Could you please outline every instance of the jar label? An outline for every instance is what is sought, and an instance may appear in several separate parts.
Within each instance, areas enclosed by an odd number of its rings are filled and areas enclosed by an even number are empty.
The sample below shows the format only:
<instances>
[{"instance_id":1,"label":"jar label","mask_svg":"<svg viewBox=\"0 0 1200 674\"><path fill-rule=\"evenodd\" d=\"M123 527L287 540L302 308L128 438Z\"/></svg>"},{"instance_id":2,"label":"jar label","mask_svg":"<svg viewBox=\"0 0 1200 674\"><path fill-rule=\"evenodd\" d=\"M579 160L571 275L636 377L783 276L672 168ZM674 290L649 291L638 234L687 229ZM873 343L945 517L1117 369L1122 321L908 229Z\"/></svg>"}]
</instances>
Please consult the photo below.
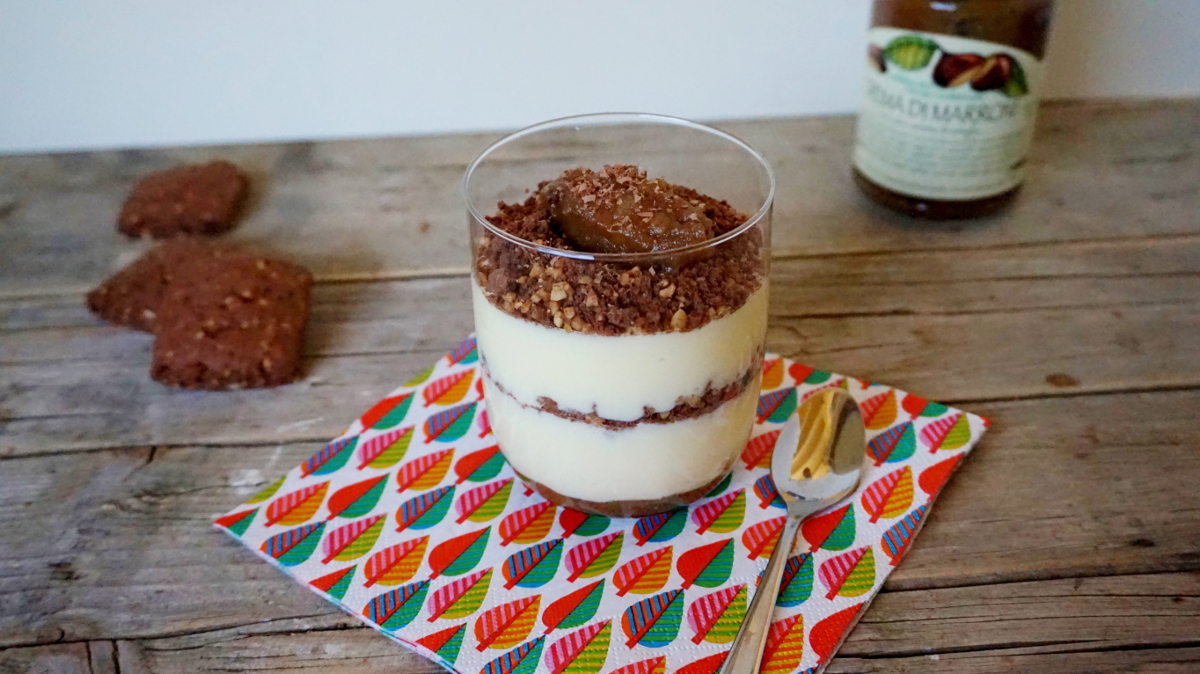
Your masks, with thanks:
<instances>
[{"instance_id":1,"label":"jar label","mask_svg":"<svg viewBox=\"0 0 1200 674\"><path fill-rule=\"evenodd\" d=\"M1011 46L951 36L876 26L868 37L868 71L858 121L854 165L870 180L893 191L920 198L955 201L980 199L1000 194L1020 185L1037 109L1041 63L1034 55Z\"/></svg>"}]
</instances>

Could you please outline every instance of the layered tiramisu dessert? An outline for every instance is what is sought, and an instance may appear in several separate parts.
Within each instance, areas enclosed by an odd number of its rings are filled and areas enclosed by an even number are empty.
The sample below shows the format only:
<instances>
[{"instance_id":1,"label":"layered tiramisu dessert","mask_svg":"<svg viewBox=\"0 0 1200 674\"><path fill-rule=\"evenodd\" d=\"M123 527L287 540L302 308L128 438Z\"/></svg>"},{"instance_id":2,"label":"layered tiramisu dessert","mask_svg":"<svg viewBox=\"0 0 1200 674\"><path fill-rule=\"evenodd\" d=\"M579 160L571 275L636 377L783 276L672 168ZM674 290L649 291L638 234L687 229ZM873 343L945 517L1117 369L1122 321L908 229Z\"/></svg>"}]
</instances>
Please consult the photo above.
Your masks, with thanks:
<instances>
[{"instance_id":1,"label":"layered tiramisu dessert","mask_svg":"<svg viewBox=\"0 0 1200 674\"><path fill-rule=\"evenodd\" d=\"M669 509L702 497L724 477L747 442L754 420L760 385L768 299L765 227L726 202L650 176L634 165L574 168L535 187L523 204L500 203L497 211L473 228L473 303L489 418L501 450L525 482L553 503L612 516L638 516Z\"/></svg>"}]
</instances>

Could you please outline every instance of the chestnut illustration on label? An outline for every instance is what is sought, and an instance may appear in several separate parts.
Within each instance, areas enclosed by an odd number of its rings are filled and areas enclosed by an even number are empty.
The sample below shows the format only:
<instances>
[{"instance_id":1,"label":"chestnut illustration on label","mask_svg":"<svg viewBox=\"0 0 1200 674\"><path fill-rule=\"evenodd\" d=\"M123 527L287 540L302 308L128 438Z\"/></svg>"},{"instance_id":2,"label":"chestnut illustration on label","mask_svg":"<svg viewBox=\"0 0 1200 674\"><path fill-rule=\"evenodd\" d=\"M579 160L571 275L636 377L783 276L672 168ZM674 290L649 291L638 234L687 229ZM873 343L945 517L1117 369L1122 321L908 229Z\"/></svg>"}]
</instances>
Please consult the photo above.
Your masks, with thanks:
<instances>
[{"instance_id":1,"label":"chestnut illustration on label","mask_svg":"<svg viewBox=\"0 0 1200 674\"><path fill-rule=\"evenodd\" d=\"M996 54L988 57L984 62L981 73L971 81L972 88L978 91L986 91L1000 89L1004 87L1010 77L1015 61L1006 54Z\"/></svg>"},{"instance_id":2,"label":"chestnut illustration on label","mask_svg":"<svg viewBox=\"0 0 1200 674\"><path fill-rule=\"evenodd\" d=\"M972 89L979 92L996 91L1013 98L1026 95L1029 90L1027 78L1019 62L1007 53L996 53L989 56L973 53L952 53L943 49L934 41L915 35L906 35L895 38L885 48L869 45L868 53L869 63L880 73L886 72L888 61L904 70L918 70L927 66L937 51L942 53L933 69L932 78L934 83L943 88L957 88L969 83Z\"/></svg>"},{"instance_id":3,"label":"chestnut illustration on label","mask_svg":"<svg viewBox=\"0 0 1200 674\"><path fill-rule=\"evenodd\" d=\"M974 80L981 75L987 62L982 56L973 53L955 54L943 52L942 56L935 67L932 75L934 83L944 88L956 88Z\"/></svg>"},{"instance_id":4,"label":"chestnut illustration on label","mask_svg":"<svg viewBox=\"0 0 1200 674\"><path fill-rule=\"evenodd\" d=\"M1020 65L1010 56L1002 53L986 57L972 53L956 54L944 52L933 72L933 80L939 86L946 88L954 88L969 83L974 91L988 91L1006 89ZM1020 85L1011 92L1005 91L1009 96L1018 96L1026 93L1023 72Z\"/></svg>"}]
</instances>

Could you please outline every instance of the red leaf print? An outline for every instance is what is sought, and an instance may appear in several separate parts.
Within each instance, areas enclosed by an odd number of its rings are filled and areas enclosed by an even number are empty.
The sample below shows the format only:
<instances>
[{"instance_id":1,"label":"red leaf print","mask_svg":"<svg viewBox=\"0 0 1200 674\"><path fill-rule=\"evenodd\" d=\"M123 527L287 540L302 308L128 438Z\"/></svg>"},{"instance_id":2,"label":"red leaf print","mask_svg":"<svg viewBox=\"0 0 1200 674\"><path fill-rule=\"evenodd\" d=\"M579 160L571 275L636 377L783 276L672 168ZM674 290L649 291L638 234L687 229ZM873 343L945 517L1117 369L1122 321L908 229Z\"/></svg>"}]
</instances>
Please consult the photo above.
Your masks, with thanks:
<instances>
[{"instance_id":1,"label":"red leaf print","mask_svg":"<svg viewBox=\"0 0 1200 674\"><path fill-rule=\"evenodd\" d=\"M770 464L771 452L782 430L775 430L757 436L751 439L740 457L748 469L752 469L757 466L767 468Z\"/></svg>"},{"instance_id":2,"label":"red leaf print","mask_svg":"<svg viewBox=\"0 0 1200 674\"><path fill-rule=\"evenodd\" d=\"M634 559L619 568L613 576L613 585L618 589L617 596L623 596L630 591L642 594L656 591L662 588L670 574L672 555L672 545L658 549Z\"/></svg>"},{"instance_id":3,"label":"red leaf print","mask_svg":"<svg viewBox=\"0 0 1200 674\"><path fill-rule=\"evenodd\" d=\"M918 483L922 490L931 497L935 496L941 489L954 471L964 454L957 454L925 469L919 477Z\"/></svg>"},{"instance_id":4,"label":"red leaf print","mask_svg":"<svg viewBox=\"0 0 1200 674\"><path fill-rule=\"evenodd\" d=\"M824 662L833 652L841 642L844 636L863 604L859 604L838 612L817 623L809 634L809 643L818 656L820 662Z\"/></svg>"},{"instance_id":5,"label":"red leaf print","mask_svg":"<svg viewBox=\"0 0 1200 674\"><path fill-rule=\"evenodd\" d=\"M755 559L759 557L765 557L770 555L786 521L786 515L774 519L761 522L749 528L743 533L742 542L748 550L750 559Z\"/></svg>"}]
</instances>

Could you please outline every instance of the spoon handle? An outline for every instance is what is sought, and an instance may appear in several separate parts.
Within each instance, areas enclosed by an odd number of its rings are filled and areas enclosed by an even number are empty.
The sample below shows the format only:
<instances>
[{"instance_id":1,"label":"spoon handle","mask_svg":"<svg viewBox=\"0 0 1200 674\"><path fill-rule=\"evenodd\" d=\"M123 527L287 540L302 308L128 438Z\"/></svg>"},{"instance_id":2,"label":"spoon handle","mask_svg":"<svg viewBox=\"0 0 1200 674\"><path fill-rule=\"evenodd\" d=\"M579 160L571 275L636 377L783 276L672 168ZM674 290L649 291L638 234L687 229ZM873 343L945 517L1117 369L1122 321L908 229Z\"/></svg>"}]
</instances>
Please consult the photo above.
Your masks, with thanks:
<instances>
[{"instance_id":1,"label":"spoon handle","mask_svg":"<svg viewBox=\"0 0 1200 674\"><path fill-rule=\"evenodd\" d=\"M789 515L771 556L750 606L719 674L753 674L758 671L773 613L782 576L800 524L803 518L795 515Z\"/></svg>"}]
</instances>

